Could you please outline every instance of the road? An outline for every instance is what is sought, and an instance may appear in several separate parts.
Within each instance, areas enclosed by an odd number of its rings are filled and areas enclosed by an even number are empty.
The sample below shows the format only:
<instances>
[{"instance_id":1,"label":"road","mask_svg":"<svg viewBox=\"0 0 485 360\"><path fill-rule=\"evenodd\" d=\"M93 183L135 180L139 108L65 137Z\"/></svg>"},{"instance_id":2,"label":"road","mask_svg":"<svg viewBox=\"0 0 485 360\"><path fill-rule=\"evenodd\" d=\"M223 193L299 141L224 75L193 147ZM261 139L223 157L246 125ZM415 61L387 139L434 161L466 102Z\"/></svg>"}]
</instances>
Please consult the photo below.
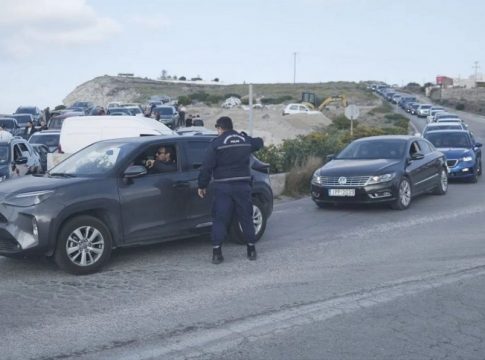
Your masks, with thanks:
<instances>
[{"instance_id":1,"label":"road","mask_svg":"<svg viewBox=\"0 0 485 360\"><path fill-rule=\"evenodd\" d=\"M308 198L278 201L264 237L258 245L259 257L255 263L245 259L245 248L231 244L224 245L225 263L215 266L210 263L211 248L206 237L140 248L117 250L103 273L80 277L64 274L46 259L14 260L0 257L0 339L1 359L341 359L485 359L485 307L485 179L480 179L477 184L452 183L446 196L423 196L415 199L407 211L394 211L384 207L336 207L318 210ZM477 118L468 122L478 138L485 138L485 120Z\"/></svg>"}]
</instances>

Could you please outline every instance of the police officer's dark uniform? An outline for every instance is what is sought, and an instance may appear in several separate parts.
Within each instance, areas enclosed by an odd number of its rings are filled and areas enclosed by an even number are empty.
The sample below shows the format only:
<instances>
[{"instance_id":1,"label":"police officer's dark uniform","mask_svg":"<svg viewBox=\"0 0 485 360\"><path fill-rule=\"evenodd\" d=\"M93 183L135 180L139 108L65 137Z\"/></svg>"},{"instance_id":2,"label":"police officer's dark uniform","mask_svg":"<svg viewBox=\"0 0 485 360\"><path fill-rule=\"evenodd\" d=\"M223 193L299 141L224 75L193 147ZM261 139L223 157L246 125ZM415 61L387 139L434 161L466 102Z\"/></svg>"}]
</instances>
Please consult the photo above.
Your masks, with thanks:
<instances>
[{"instance_id":1,"label":"police officer's dark uniform","mask_svg":"<svg viewBox=\"0 0 485 360\"><path fill-rule=\"evenodd\" d=\"M205 196L206 189L212 177L213 179L214 198L212 211L213 225L212 233L213 253L212 263L218 264L223 261L221 246L227 234L228 229L235 211L244 234L247 240L247 252L249 260L256 260L255 244L256 240L252 214L250 159L250 154L262 148L264 141L260 138L252 138L243 133L239 133L233 130L232 120L228 117L220 117L216 123L216 128L220 129L219 136L212 141L209 147L198 177L199 196Z\"/></svg>"}]
</instances>

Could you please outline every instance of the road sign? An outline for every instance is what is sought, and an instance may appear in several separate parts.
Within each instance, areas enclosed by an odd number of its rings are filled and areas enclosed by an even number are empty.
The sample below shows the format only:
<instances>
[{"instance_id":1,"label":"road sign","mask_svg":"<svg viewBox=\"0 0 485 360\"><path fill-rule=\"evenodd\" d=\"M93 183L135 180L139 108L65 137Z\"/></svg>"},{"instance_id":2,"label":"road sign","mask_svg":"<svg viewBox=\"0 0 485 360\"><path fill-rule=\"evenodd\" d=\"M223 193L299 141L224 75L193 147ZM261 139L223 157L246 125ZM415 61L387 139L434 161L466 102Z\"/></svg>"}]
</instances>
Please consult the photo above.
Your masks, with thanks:
<instances>
[{"instance_id":1,"label":"road sign","mask_svg":"<svg viewBox=\"0 0 485 360\"><path fill-rule=\"evenodd\" d=\"M359 110L358 106L351 104L352 105L348 105L345 109L344 115L350 120L354 120L358 118L360 113Z\"/></svg>"}]
</instances>

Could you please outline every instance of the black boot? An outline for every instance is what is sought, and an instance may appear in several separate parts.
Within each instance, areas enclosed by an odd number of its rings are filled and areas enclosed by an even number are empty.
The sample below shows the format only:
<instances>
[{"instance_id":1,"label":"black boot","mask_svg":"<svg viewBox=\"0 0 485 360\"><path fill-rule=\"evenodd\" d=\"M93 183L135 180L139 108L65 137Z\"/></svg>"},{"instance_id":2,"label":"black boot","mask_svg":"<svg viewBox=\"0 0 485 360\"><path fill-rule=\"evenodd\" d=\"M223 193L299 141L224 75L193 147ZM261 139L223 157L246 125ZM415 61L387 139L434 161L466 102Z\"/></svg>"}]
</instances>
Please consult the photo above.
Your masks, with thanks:
<instances>
[{"instance_id":1,"label":"black boot","mask_svg":"<svg viewBox=\"0 0 485 360\"><path fill-rule=\"evenodd\" d=\"M222 263L224 259L222 255L222 251L220 246L216 248L213 248L213 252L212 261L213 264L218 264Z\"/></svg>"},{"instance_id":2,"label":"black boot","mask_svg":"<svg viewBox=\"0 0 485 360\"><path fill-rule=\"evenodd\" d=\"M248 244L247 247L247 256L249 260L255 260L257 259L257 255L256 251L255 246L254 244Z\"/></svg>"}]
</instances>

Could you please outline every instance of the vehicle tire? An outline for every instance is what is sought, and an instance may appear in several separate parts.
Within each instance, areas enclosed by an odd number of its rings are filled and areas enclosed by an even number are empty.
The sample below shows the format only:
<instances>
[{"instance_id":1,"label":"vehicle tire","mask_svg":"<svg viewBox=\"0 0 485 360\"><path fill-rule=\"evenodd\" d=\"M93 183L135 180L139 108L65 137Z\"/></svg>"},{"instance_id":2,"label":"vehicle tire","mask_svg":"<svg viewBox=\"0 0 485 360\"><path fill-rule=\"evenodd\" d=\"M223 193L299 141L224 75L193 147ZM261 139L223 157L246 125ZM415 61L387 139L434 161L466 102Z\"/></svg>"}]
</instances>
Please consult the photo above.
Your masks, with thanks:
<instances>
[{"instance_id":1,"label":"vehicle tire","mask_svg":"<svg viewBox=\"0 0 485 360\"><path fill-rule=\"evenodd\" d=\"M396 200L391 206L393 209L398 210L403 210L407 209L410 205L412 197L412 190L411 185L409 181L406 177L404 177L400 180L398 188L398 195Z\"/></svg>"},{"instance_id":2,"label":"vehicle tire","mask_svg":"<svg viewBox=\"0 0 485 360\"><path fill-rule=\"evenodd\" d=\"M331 205L327 203L319 203L315 202L315 204L316 204L318 208L323 209L327 208Z\"/></svg>"},{"instance_id":3,"label":"vehicle tire","mask_svg":"<svg viewBox=\"0 0 485 360\"><path fill-rule=\"evenodd\" d=\"M97 272L110 258L112 247L112 239L110 231L104 223L95 217L82 215L68 220L63 226L58 237L54 258L57 265L62 269L76 275L83 275Z\"/></svg>"},{"instance_id":4,"label":"vehicle tire","mask_svg":"<svg viewBox=\"0 0 485 360\"><path fill-rule=\"evenodd\" d=\"M469 181L472 183L477 183L478 179L478 169L475 169L473 174L470 178Z\"/></svg>"},{"instance_id":5,"label":"vehicle tire","mask_svg":"<svg viewBox=\"0 0 485 360\"><path fill-rule=\"evenodd\" d=\"M448 177L447 170L444 168L442 168L440 174L440 180L438 184L432 193L438 195L442 195L446 194L448 186Z\"/></svg>"},{"instance_id":6,"label":"vehicle tire","mask_svg":"<svg viewBox=\"0 0 485 360\"><path fill-rule=\"evenodd\" d=\"M267 215L264 209L262 202L257 198L252 198L253 206L253 222L255 226L256 238L258 242L264 233L266 227L267 221ZM237 220L234 220L230 227L229 235L230 241L240 244L246 244L247 240L242 232L241 226Z\"/></svg>"},{"instance_id":7,"label":"vehicle tire","mask_svg":"<svg viewBox=\"0 0 485 360\"><path fill-rule=\"evenodd\" d=\"M478 176L481 176L482 174L482 166L481 157L478 162L477 173Z\"/></svg>"}]
</instances>

